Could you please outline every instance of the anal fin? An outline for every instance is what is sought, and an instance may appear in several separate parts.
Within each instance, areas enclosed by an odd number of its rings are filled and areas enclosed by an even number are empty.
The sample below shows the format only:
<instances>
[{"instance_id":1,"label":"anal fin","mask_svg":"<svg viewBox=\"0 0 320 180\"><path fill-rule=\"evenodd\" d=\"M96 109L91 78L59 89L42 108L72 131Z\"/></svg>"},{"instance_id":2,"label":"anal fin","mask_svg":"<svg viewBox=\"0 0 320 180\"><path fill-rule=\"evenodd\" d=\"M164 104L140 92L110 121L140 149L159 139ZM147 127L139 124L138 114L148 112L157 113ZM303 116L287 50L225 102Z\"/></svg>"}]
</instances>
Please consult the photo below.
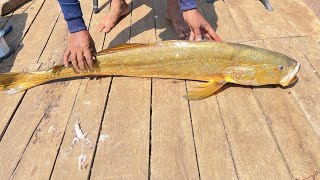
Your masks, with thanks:
<instances>
[{"instance_id":1,"label":"anal fin","mask_svg":"<svg viewBox=\"0 0 320 180\"><path fill-rule=\"evenodd\" d=\"M217 80L212 80L202 85L201 85L199 89L191 91L186 95L183 97L186 98L188 100L200 100L208 97L214 94L214 92L215 92L220 89L223 85L227 83L225 80L215 81Z\"/></svg>"}]
</instances>

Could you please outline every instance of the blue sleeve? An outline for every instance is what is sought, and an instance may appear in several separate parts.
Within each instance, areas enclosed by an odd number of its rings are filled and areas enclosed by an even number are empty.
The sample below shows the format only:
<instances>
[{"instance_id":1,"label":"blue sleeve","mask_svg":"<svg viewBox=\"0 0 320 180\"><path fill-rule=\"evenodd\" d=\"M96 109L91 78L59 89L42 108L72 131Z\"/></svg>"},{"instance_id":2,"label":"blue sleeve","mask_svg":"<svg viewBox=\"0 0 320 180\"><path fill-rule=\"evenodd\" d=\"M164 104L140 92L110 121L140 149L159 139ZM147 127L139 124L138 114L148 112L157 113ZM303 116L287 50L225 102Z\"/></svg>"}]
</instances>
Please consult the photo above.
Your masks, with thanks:
<instances>
[{"instance_id":1,"label":"blue sleeve","mask_svg":"<svg viewBox=\"0 0 320 180\"><path fill-rule=\"evenodd\" d=\"M77 32L82 30L87 29L87 28L82 17L83 14L82 13L79 1L77 0L58 0L59 3L63 14L68 26L70 33Z\"/></svg>"},{"instance_id":2,"label":"blue sleeve","mask_svg":"<svg viewBox=\"0 0 320 180\"><path fill-rule=\"evenodd\" d=\"M190 10L192 9L196 9L197 7L196 1L194 0L179 0L180 4L180 7L182 11Z\"/></svg>"}]
</instances>

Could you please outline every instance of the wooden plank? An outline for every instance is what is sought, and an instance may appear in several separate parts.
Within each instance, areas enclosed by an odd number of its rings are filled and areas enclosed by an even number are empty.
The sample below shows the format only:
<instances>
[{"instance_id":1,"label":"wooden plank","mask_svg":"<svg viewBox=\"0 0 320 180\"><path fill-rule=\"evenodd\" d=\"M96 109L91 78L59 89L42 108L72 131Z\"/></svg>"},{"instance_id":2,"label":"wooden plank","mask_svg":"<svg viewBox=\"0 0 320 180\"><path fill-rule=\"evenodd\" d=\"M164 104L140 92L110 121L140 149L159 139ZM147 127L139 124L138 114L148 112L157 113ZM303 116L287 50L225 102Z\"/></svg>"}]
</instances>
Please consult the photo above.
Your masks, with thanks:
<instances>
[{"instance_id":1,"label":"wooden plank","mask_svg":"<svg viewBox=\"0 0 320 180\"><path fill-rule=\"evenodd\" d=\"M97 80L82 80L79 92L72 111L70 117L66 130L66 134L62 143L60 151L56 161L56 164L53 170L51 179L87 179L90 175L91 167L90 167L93 162L94 154L98 138L102 118L105 107L110 82L110 78L104 78ZM78 158L82 153L81 145L79 142L71 151L69 148L75 135L74 129L74 125L77 120L81 123L81 127L85 132L89 132L88 138L95 148L90 149L89 146L84 145L84 153L86 156L85 168L79 172L78 167ZM94 41L98 51L103 47L104 39L105 34L98 31L97 26L100 21L110 8L107 6L98 14L93 14L90 24L90 33ZM82 3L86 10L87 14L92 10L90 4L89 6L90 1ZM99 3L104 3L107 1L101 1Z\"/></svg>"},{"instance_id":2,"label":"wooden plank","mask_svg":"<svg viewBox=\"0 0 320 180\"><path fill-rule=\"evenodd\" d=\"M138 78L125 78L115 77L112 81L112 86L109 95L107 107L102 125L101 134L109 134L109 139L104 142L99 142L92 170L91 179L103 179L107 178L116 179L120 178L141 179L147 179L148 175L149 145L150 98L151 88L150 80ZM130 34L130 15L127 15L106 37L105 47L123 43L129 40ZM150 21L150 16L146 16L150 8L145 6L138 6L134 0L133 5L131 34L141 30L134 24L143 17L146 24ZM147 42L144 38L150 35L150 38L155 38L147 32L136 36L131 42ZM142 2L138 1L138 3L145 3L145 1Z\"/></svg>"},{"instance_id":3,"label":"wooden plank","mask_svg":"<svg viewBox=\"0 0 320 180\"><path fill-rule=\"evenodd\" d=\"M7 59L3 62L4 66L21 65L25 64L36 63L42 52L47 42L56 23L60 13L59 8L60 10L59 4L54 0L47 0L44 4L29 30L32 33L27 33L22 42L23 45L19 46L13 56ZM17 43L21 43L18 40L13 43L16 48ZM38 35L42 36L39 38L34 38ZM23 54L28 54L27 59ZM35 47L41 47L36 49Z\"/></svg>"},{"instance_id":4,"label":"wooden plank","mask_svg":"<svg viewBox=\"0 0 320 180\"><path fill-rule=\"evenodd\" d=\"M208 164L203 163L207 168L206 176L212 177L214 176L219 177L228 175L228 179L232 178L257 179L273 178L290 177L286 164L283 160L281 153L278 149L271 132L266 124L264 115L255 99L253 92L249 89L227 89L217 95L218 103L215 99L206 103L210 98L203 101L190 102L191 107L192 121L201 124L192 123L195 131L196 142L200 167L201 177L204 177L201 167L201 162L206 162ZM233 35L242 32L235 29L219 33L226 38L237 40ZM211 142L201 142L200 137L205 136L208 137L203 139L212 139L212 136L206 135L205 132L209 134L215 134L219 137ZM209 104L213 110L215 107L215 113L220 112L222 114L214 115L203 111ZM196 121L202 117L206 117L210 120L214 119L215 123L203 122L203 119ZM212 155L224 153L226 158L218 158ZM230 23L230 27L235 26L233 21L225 21ZM209 161L205 161L208 159L216 159L216 161ZM264 167L270 168L269 165L273 169L264 169ZM213 128L214 130L206 129L209 127ZM212 150L217 147L222 149ZM222 122L216 122L219 118ZM204 150L200 151L202 145ZM204 156L201 161L201 154ZM224 23L224 18L220 20ZM216 146L214 143L220 143ZM272 166L277 163L277 166ZM233 161L231 161L231 155ZM229 148L231 149L229 153Z\"/></svg>"},{"instance_id":5,"label":"wooden plank","mask_svg":"<svg viewBox=\"0 0 320 180\"><path fill-rule=\"evenodd\" d=\"M195 142L197 150L197 158L198 156L200 174L202 179L218 179L222 177L226 179L237 179L237 176L231 154L230 153L229 146L223 124L218 104L217 103L216 98L209 98L199 101L190 101L191 116L192 120L192 125L194 130L194 134ZM188 82L188 89L196 84L192 82Z\"/></svg>"},{"instance_id":6,"label":"wooden plank","mask_svg":"<svg viewBox=\"0 0 320 180\"><path fill-rule=\"evenodd\" d=\"M274 9L274 11L270 12L266 10L263 5L260 1L244 0L225 0L225 2L237 24L243 37L248 40L260 39L274 37L294 36L299 35L293 27L288 23L277 9Z\"/></svg>"},{"instance_id":7,"label":"wooden plank","mask_svg":"<svg viewBox=\"0 0 320 180\"><path fill-rule=\"evenodd\" d=\"M295 39L277 39L273 40L268 40L264 41L267 48L276 51L289 55L293 58L297 60L301 63L301 67L298 75L299 79L298 83L294 86L291 89L294 96L297 100L300 106L309 120L318 136L320 135L320 104L318 103L320 100L319 93L320 95L320 85L319 76L315 73L313 68L310 63L305 57L304 53L300 51L302 50L295 44Z\"/></svg>"},{"instance_id":8,"label":"wooden plank","mask_svg":"<svg viewBox=\"0 0 320 180\"><path fill-rule=\"evenodd\" d=\"M305 36L320 35L320 20L305 3L303 0L270 0L271 4L277 9L281 12L282 16L293 26L300 35Z\"/></svg>"},{"instance_id":9,"label":"wooden plank","mask_svg":"<svg viewBox=\"0 0 320 180\"><path fill-rule=\"evenodd\" d=\"M297 102L289 89L272 88L272 85L265 88L253 88L257 99L268 121L268 124L277 141L285 159L289 166L295 179L303 179L319 169L320 155L317 150L320 148L320 140ZM261 40L256 42L246 43L247 44L265 48L264 44ZM270 97L275 97L270 102Z\"/></svg>"},{"instance_id":10,"label":"wooden plank","mask_svg":"<svg viewBox=\"0 0 320 180\"><path fill-rule=\"evenodd\" d=\"M16 11L5 16L2 16L0 19L0 26L2 30L10 18L14 15L18 15L21 14L27 10L35 1L30 1L26 3L20 7Z\"/></svg>"},{"instance_id":11,"label":"wooden plank","mask_svg":"<svg viewBox=\"0 0 320 180\"><path fill-rule=\"evenodd\" d=\"M70 115L69 113L72 109L78 90L79 89L73 87L79 87L80 82L74 81L66 82L67 86L52 84L45 86L46 91L38 91L34 95L40 97L48 91L52 91L46 88L53 88L53 92L49 93L49 96L45 97L47 101L43 99L37 99L40 101L45 101L46 109L40 113L37 113L41 116L32 116L28 119L28 123L22 122L21 121L25 120L23 114L29 110L25 108L39 108L36 106L32 105L34 99L29 99L25 98L23 105L21 105L15 117L16 117L10 125L11 131L8 130L5 135L7 141L3 140L3 143L10 141L20 135L21 139L15 145L19 147L18 149L12 145L5 148L5 152L9 152L13 150L18 151L23 150L23 155L17 165L14 172L10 178L23 179L33 178L38 179L44 179L49 177L54 164L56 155L60 146L61 141L64 135L65 128ZM29 140L31 135L31 138L29 143L25 149L22 145L17 145L19 143L24 143L24 141ZM29 132L20 132L15 136L12 131L25 131L25 126L28 126ZM19 159L21 155L15 152L15 159ZM12 169L5 168L7 171ZM16 124L17 121L21 124ZM12 159L11 155L8 156Z\"/></svg>"},{"instance_id":12,"label":"wooden plank","mask_svg":"<svg viewBox=\"0 0 320 180\"><path fill-rule=\"evenodd\" d=\"M63 58L64 52L67 47L68 39L68 30L67 25L62 14L61 14L58 19L58 20L48 41L45 48L42 53L37 63L39 62L52 63L50 64L56 63L61 64L63 60Z\"/></svg>"},{"instance_id":13,"label":"wooden plank","mask_svg":"<svg viewBox=\"0 0 320 180\"><path fill-rule=\"evenodd\" d=\"M200 177L203 179L218 179L222 177L226 179L238 179L237 174L230 150L228 140L225 132L219 107L216 98L209 98L199 101L190 101L190 112L194 134L195 143L197 151L197 156L199 165ZM213 6L201 1L199 4L201 5L200 12L204 15L214 29L216 20L218 26L216 31L224 41L235 41L242 38L237 26L231 16L227 7L223 1L215 1ZM187 85L188 89L192 89L192 87L196 87L199 83L188 81ZM221 27L220 25L221 21L225 23Z\"/></svg>"},{"instance_id":14,"label":"wooden plank","mask_svg":"<svg viewBox=\"0 0 320 180\"><path fill-rule=\"evenodd\" d=\"M241 40L243 38L237 25L235 21L232 17L226 4L221 0L216 0L212 5L205 2L205 1L198 3L201 5L201 9L199 6L199 10L203 9L203 12L206 18L216 32L219 36L224 41L232 42Z\"/></svg>"},{"instance_id":15,"label":"wooden plank","mask_svg":"<svg viewBox=\"0 0 320 180\"><path fill-rule=\"evenodd\" d=\"M312 9L312 10L319 19L320 17L320 2L316 0L304 0L304 1L309 8Z\"/></svg>"},{"instance_id":16,"label":"wooden plank","mask_svg":"<svg viewBox=\"0 0 320 180\"><path fill-rule=\"evenodd\" d=\"M5 37L6 40L8 44L12 46L16 49L16 53L19 51L23 45L22 44L20 45L21 42L24 37L28 31L30 27L36 18L45 1L46 0L34 0L34 2L29 6L25 5L24 8L20 8L16 11L15 11L6 24L4 28L6 28L12 25L12 31L8 34ZM0 67L8 67L12 66L14 57L13 55L4 60L0 63ZM21 45L20 49L17 49L19 45L20 47ZM36 38L35 38L33 39L40 40ZM58 14L58 12L55 13ZM48 20L44 21L45 22Z\"/></svg>"},{"instance_id":17,"label":"wooden plank","mask_svg":"<svg viewBox=\"0 0 320 180\"><path fill-rule=\"evenodd\" d=\"M15 40L12 40L18 37L23 35L21 31L22 31L26 22L29 26L31 24L30 20L34 20L30 16L27 19L27 12L31 15L36 14L35 10L38 10L37 11L41 8L43 1L37 0L31 5L32 6L26 4L21 8L15 12L15 13L10 19L6 27L9 25L13 25L13 29L5 38L9 45ZM8 96L6 92L1 92L0 94L0 98L2 103L0 103L0 139L1 139L5 131L7 126L8 126L13 115L16 109L19 105L21 101L24 94L25 93L19 93L12 96ZM20 71L27 68L31 70L37 70L39 67L39 65L34 64L30 64L24 67L20 66L13 69L19 71ZM10 71L13 67L9 67L5 68L1 68L1 72L6 72ZM1 65L3 63L0 63L0 67ZM18 14L18 13L22 13L23 14ZM21 28L20 30L18 29Z\"/></svg>"},{"instance_id":18,"label":"wooden plank","mask_svg":"<svg viewBox=\"0 0 320 180\"><path fill-rule=\"evenodd\" d=\"M36 134L36 138L42 139L42 141L38 143L34 144L29 144L24 153L19 163L14 172L14 177L18 179L22 179L30 177L41 179L49 177L53 166L55 162L55 158L59 148L60 148L60 144L64 135L66 125L69 119L69 112L72 110L75 99L79 88L80 82L74 82L73 87L69 87L70 98L66 102L62 101L62 102L56 104L60 109L61 113L54 114L47 118L47 120L53 123L41 123L37 129L45 129L45 131L42 131ZM46 53L41 55L40 59L44 59L51 60L53 54L60 54L60 55L64 53L64 49L59 47L61 44L65 44L65 39L62 39L57 36L57 40L53 40L56 36L52 36L48 42L47 46L45 50ZM63 16L59 16L58 22L53 31L53 34L57 35L66 31L65 26L65 22ZM47 166L40 166L45 163ZM61 62L61 57L57 60ZM57 47L59 48L50 48L52 47ZM59 120L58 123L54 121Z\"/></svg>"},{"instance_id":19,"label":"wooden plank","mask_svg":"<svg viewBox=\"0 0 320 180\"><path fill-rule=\"evenodd\" d=\"M199 173L198 171L196 155L189 112L188 102L182 97L186 92L184 81L165 80L153 79L152 118L152 140L151 163L151 179L158 179L160 178L169 179L175 178L180 179L199 179Z\"/></svg>"},{"instance_id":20,"label":"wooden plank","mask_svg":"<svg viewBox=\"0 0 320 180\"><path fill-rule=\"evenodd\" d=\"M268 121L276 124L269 125L271 133L274 137L276 142L279 147L284 158L289 167L294 178L300 178L305 177L312 172L318 168L318 156L316 152L319 142L316 137L315 134L306 120L304 115L301 111L299 105L291 98L291 100L287 93L282 95L278 90L271 89L268 93L262 89L255 89L255 93L256 93L259 104L261 106ZM270 29L269 33L282 35L277 30L283 29L278 24L274 24L275 29ZM277 100L269 101L269 97L279 97ZM307 132L312 135L306 137L303 135ZM245 33L248 31L242 28L241 32ZM284 113L292 112L289 116ZM302 137L309 138L304 141ZM281 48L281 45L276 48L277 49ZM253 25L255 22L251 20ZM291 122L289 124L284 122ZM311 143L315 143L314 145Z\"/></svg>"},{"instance_id":21,"label":"wooden plank","mask_svg":"<svg viewBox=\"0 0 320 180\"><path fill-rule=\"evenodd\" d=\"M55 105L60 104L58 103L66 102L76 94L70 91L70 94L64 92L74 85L71 81L70 83L58 83L59 84L55 83L49 85L43 86L29 90L18 109L9 126L1 142L0 147L0 158L1 162L0 171L1 177L4 179L8 179L11 175L19 162L25 150L29 143L34 145L36 148L39 141L47 145L48 141L44 142L40 138L39 140L38 134L47 133L48 129L39 129L38 127L41 122L45 124L50 123L46 120L51 116L57 117L53 114L56 114L55 110L59 111L60 108ZM36 164L42 167L46 164ZM53 162L49 160L48 164L50 165ZM53 137L51 133L49 139ZM33 156L37 153L33 152ZM53 144L50 145L54 146Z\"/></svg>"},{"instance_id":22,"label":"wooden plank","mask_svg":"<svg viewBox=\"0 0 320 180\"><path fill-rule=\"evenodd\" d=\"M194 142L190 117L188 103L183 97L186 91L185 81L175 80L153 79L152 90L152 107L151 154L150 171L151 175L150 179L157 179L161 178L168 179L184 179L188 178L193 179L199 179L199 175ZM171 23L166 18L166 1L154 1L156 21L156 35L158 41L172 39L178 39Z\"/></svg>"},{"instance_id":23,"label":"wooden plank","mask_svg":"<svg viewBox=\"0 0 320 180\"><path fill-rule=\"evenodd\" d=\"M2 103L0 105L0 115L1 113L0 122L0 132L1 132L0 136L0 140L12 116L19 104L24 93L20 93L12 96L8 96L6 92L1 92L0 94L0 98ZM22 14L21 15L15 14L11 17L7 25L14 23L13 26L14 29L9 33L6 37L7 42L10 44L9 42L13 42L15 38L19 36L18 34L22 35L22 33L18 33L20 30L15 28L22 28L20 31L22 31L24 25L22 25L26 20L26 13L23 13L23 11L19 9L20 10L15 13L17 13L21 12ZM33 65L29 64L24 67L20 66L16 68L15 69L15 70L20 71L23 69L28 68L29 66L30 70L37 70L39 67L39 65L31 64ZM43 1L37 0L36 2L32 4L30 8L39 10L42 5ZM24 7L29 14L32 15L36 13L32 10L28 8ZM7 68L2 68L2 72L7 72L11 70L11 66ZM22 53L21 57L27 57L29 56L25 54L23 55ZM27 21L29 21L34 18L29 17ZM41 51L41 48L37 50ZM3 61L7 61L9 59L7 59ZM0 65L1 67L1 62Z\"/></svg>"},{"instance_id":24,"label":"wooden plank","mask_svg":"<svg viewBox=\"0 0 320 180\"><path fill-rule=\"evenodd\" d=\"M300 48L307 59L316 73L319 75L320 71L320 54L319 50L320 48L320 44L318 40L316 38L312 37L302 37L300 38L294 38L294 45Z\"/></svg>"},{"instance_id":25,"label":"wooden plank","mask_svg":"<svg viewBox=\"0 0 320 180\"><path fill-rule=\"evenodd\" d=\"M85 133L87 132L89 133L87 137L91 142L95 146L97 142L99 134L98 135L101 121L103 114L106 102L106 98L110 82L110 78L104 78L99 80L88 80L90 79L83 80L79 90L79 92L70 116L66 130L66 133L61 146L52 175L51 179L85 179L89 176L90 170L90 164L92 163L94 152L94 148L90 149L88 145L84 144L84 148L83 152L86 156L85 167L82 171L78 169L78 157L82 154L81 141L77 143L71 150L69 149L75 136L74 125L77 120L81 123L81 127Z\"/></svg>"},{"instance_id":26,"label":"wooden plank","mask_svg":"<svg viewBox=\"0 0 320 180\"><path fill-rule=\"evenodd\" d=\"M28 1L31 1L29 0L2 0L0 4L0 8L1 14L0 12L1 16L2 16L6 15L15 10Z\"/></svg>"},{"instance_id":27,"label":"wooden plank","mask_svg":"<svg viewBox=\"0 0 320 180\"><path fill-rule=\"evenodd\" d=\"M13 95L8 95L7 92L3 91L1 91L0 94L0 101L1 99L0 108L0 115L1 113L0 120L0 140L1 140L5 132L7 127L8 127L13 116L15 112L19 106L25 94L25 92L18 93ZM19 66L18 67L14 67L14 70L21 71L24 69L35 70L35 71L40 68L38 67L42 64L31 64L27 67L23 67ZM12 67L8 68L0 68L0 73L9 72L11 68Z\"/></svg>"},{"instance_id":28,"label":"wooden plank","mask_svg":"<svg viewBox=\"0 0 320 180\"><path fill-rule=\"evenodd\" d=\"M264 179L268 176L268 179L288 179L292 177L280 152L266 122L266 118L260 108L258 103L255 98L253 91L249 88L242 88L230 87L217 95L217 96L220 109L234 159L239 178L250 179Z\"/></svg>"},{"instance_id":29,"label":"wooden plank","mask_svg":"<svg viewBox=\"0 0 320 180\"><path fill-rule=\"evenodd\" d=\"M47 97L50 101L47 102L48 108L42 118L35 117L30 121L35 122L39 121L33 134L27 134L31 132L25 132L24 136L28 139L31 135L31 141L23 151L22 157L17 155L18 163L12 176L13 177L19 179L23 179L32 177L38 179L48 178L50 176L60 146L71 111L81 82L79 81L70 81L71 85L66 87L61 83L62 87L58 85L55 89L62 89L54 93L55 100L51 96ZM49 41L49 46L56 46L64 42ZM22 128L15 124L14 118L12 128ZM59 53L63 54L64 49L59 49L54 53ZM49 85L44 85L39 87L33 88L35 89L44 87ZM33 102L26 101L25 103L29 105ZM48 54L42 56L45 60ZM90 16L84 19L90 20ZM51 49L51 52L55 51L57 49ZM59 17L63 20L63 15ZM7 131L6 136L10 131ZM21 151L22 146L18 151ZM61 30L58 28L54 30ZM50 43L57 43L55 45ZM90 7L90 13L92 10ZM63 25L61 22L59 25ZM39 93L45 93L44 91ZM60 113L54 113L56 112L62 112Z\"/></svg>"}]
</instances>

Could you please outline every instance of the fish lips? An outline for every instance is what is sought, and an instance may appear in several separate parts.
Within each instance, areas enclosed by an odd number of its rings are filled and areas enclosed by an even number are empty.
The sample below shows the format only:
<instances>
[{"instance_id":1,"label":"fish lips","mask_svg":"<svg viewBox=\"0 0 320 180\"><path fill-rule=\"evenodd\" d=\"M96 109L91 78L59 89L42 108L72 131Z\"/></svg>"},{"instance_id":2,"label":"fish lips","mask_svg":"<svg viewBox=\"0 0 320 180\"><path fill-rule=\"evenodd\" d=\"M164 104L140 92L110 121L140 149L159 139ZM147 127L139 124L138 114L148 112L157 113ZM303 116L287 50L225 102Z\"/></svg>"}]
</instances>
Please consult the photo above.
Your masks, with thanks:
<instances>
[{"instance_id":1,"label":"fish lips","mask_svg":"<svg viewBox=\"0 0 320 180\"><path fill-rule=\"evenodd\" d=\"M280 82L281 85L284 86L288 86L297 80L297 74L300 68L300 64L298 61L293 71L284 77Z\"/></svg>"}]
</instances>

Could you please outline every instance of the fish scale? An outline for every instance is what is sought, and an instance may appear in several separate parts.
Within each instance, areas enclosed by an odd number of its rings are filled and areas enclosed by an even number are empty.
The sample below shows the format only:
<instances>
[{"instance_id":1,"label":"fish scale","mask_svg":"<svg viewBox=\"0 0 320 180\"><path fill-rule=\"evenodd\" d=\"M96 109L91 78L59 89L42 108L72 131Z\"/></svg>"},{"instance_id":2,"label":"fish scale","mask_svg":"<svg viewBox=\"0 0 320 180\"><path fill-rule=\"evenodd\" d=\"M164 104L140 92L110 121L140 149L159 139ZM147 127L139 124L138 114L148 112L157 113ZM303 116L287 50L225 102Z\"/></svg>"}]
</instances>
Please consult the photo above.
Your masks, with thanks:
<instances>
[{"instance_id":1,"label":"fish scale","mask_svg":"<svg viewBox=\"0 0 320 180\"><path fill-rule=\"evenodd\" d=\"M300 65L298 62L285 55L275 52L251 46L233 43L205 41L198 42L182 41L163 41L163 42L144 44L139 43L125 44L103 50L95 55L94 69L83 72L77 72L73 67L67 68L62 65L55 66L45 71L0 74L0 90L7 90L9 94L17 93L41 84L56 80L73 77L90 76L119 76L180 79L203 81L207 83L188 93L185 98L189 100L197 100L205 98L212 95L226 83L232 83L257 86L269 84L280 84L284 86L288 86L296 80Z\"/></svg>"}]
</instances>

